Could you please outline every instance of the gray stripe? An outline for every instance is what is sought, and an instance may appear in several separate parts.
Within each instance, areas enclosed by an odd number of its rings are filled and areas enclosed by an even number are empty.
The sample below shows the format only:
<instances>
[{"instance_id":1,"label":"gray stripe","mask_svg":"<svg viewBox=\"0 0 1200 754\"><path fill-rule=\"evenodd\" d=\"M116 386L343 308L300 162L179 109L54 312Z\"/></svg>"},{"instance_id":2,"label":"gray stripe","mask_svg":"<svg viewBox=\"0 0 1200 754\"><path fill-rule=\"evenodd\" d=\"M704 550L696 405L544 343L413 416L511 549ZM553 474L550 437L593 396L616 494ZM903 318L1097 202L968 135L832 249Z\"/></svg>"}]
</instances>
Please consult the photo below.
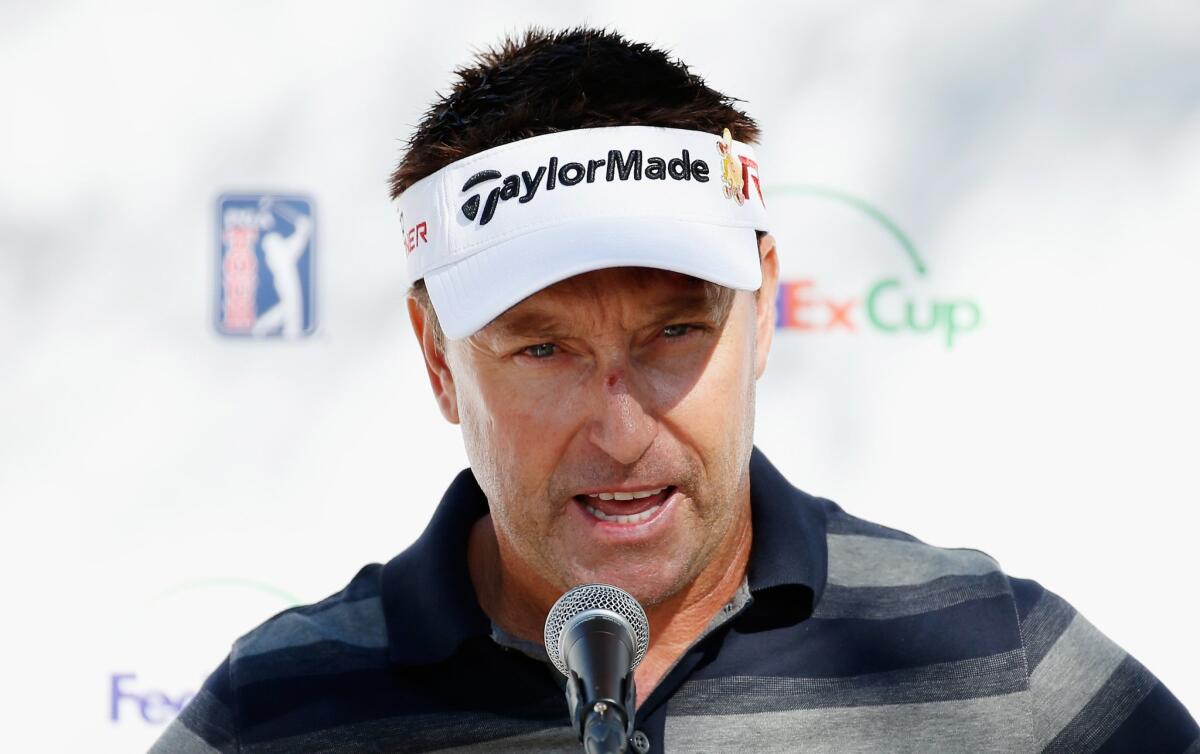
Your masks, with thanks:
<instances>
[{"instance_id":1,"label":"gray stripe","mask_svg":"<svg viewBox=\"0 0 1200 754\"><path fill-rule=\"evenodd\" d=\"M1076 615L1075 609L1058 595L1046 590L1026 617L1021 626L1022 639L1026 649L1029 672L1033 672Z\"/></svg>"},{"instance_id":2,"label":"gray stripe","mask_svg":"<svg viewBox=\"0 0 1200 754\"><path fill-rule=\"evenodd\" d=\"M972 700L826 709L810 709L746 715L667 716L664 746L667 752L754 752L758 754L792 754L800 750L808 754L853 754L859 752L998 752L1029 751L1027 698L1021 693Z\"/></svg>"},{"instance_id":3,"label":"gray stripe","mask_svg":"<svg viewBox=\"0 0 1200 754\"><path fill-rule=\"evenodd\" d=\"M1030 677L1032 720L1032 729L1036 749L1043 749L1058 735L1097 693L1127 655L1122 650L1096 629L1080 614L1075 617Z\"/></svg>"},{"instance_id":4,"label":"gray stripe","mask_svg":"<svg viewBox=\"0 0 1200 754\"><path fill-rule=\"evenodd\" d=\"M227 754L211 746L176 719L165 730L148 751L148 754ZM233 752L233 748L226 751Z\"/></svg>"},{"instance_id":5,"label":"gray stripe","mask_svg":"<svg viewBox=\"0 0 1200 754\"><path fill-rule=\"evenodd\" d=\"M338 602L320 611L288 611L273 618L237 641L231 654L231 663L236 663L258 654L325 641L335 641L354 646L379 649L388 646L381 600L376 596L352 602Z\"/></svg>"},{"instance_id":6,"label":"gray stripe","mask_svg":"<svg viewBox=\"0 0 1200 754\"><path fill-rule=\"evenodd\" d=\"M827 586L812 617L830 619L845 618L882 620L915 615L935 611L972 600L983 599L1010 594L1008 579L1000 571L981 575L947 576L919 585L892 587L849 587L834 585Z\"/></svg>"},{"instance_id":7,"label":"gray stripe","mask_svg":"<svg viewBox=\"0 0 1200 754\"><path fill-rule=\"evenodd\" d=\"M979 575L1000 570L998 564L987 555L975 550L937 548L917 542L909 542L856 535L829 535L828 540L828 583L851 587L882 587L920 584L951 575Z\"/></svg>"},{"instance_id":8,"label":"gray stripe","mask_svg":"<svg viewBox=\"0 0 1200 754\"><path fill-rule=\"evenodd\" d=\"M1182 754L1200 754L1200 738L1197 738Z\"/></svg>"},{"instance_id":9,"label":"gray stripe","mask_svg":"<svg viewBox=\"0 0 1200 754\"><path fill-rule=\"evenodd\" d=\"M746 676L696 680L684 683L669 702L669 715L752 714L794 710L935 702L1009 694L1027 689L1024 659L1021 650L1017 649L992 656L908 669L841 678L801 678Z\"/></svg>"},{"instance_id":10,"label":"gray stripe","mask_svg":"<svg viewBox=\"0 0 1200 754\"><path fill-rule=\"evenodd\" d=\"M1100 690L1048 746L1045 751L1056 754L1068 754L1093 752L1099 749L1153 689L1157 681L1149 671L1132 657L1128 655Z\"/></svg>"},{"instance_id":11,"label":"gray stripe","mask_svg":"<svg viewBox=\"0 0 1200 754\"><path fill-rule=\"evenodd\" d=\"M886 527L860 519L844 513L838 513L830 516L827 522L826 532L829 534L858 535L913 542L919 542L916 538L904 532Z\"/></svg>"}]
</instances>

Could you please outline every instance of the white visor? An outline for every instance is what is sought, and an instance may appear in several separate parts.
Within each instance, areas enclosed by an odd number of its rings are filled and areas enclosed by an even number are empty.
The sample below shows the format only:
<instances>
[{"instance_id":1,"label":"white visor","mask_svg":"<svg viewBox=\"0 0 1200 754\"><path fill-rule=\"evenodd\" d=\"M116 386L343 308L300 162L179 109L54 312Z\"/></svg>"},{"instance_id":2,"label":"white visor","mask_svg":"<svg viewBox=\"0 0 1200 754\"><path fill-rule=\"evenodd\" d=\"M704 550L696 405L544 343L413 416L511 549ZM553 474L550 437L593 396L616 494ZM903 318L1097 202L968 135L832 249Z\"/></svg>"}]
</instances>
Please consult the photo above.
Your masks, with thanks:
<instances>
[{"instance_id":1,"label":"white visor","mask_svg":"<svg viewBox=\"0 0 1200 754\"><path fill-rule=\"evenodd\" d=\"M610 267L647 267L679 272L735 289L756 290L762 285L755 230L767 230L765 206L753 148L724 135L649 126L620 126L566 131L534 137L487 150L454 163L410 186L398 199L410 284L423 278L444 333L451 339L467 337L531 294L574 275Z\"/></svg>"}]
</instances>

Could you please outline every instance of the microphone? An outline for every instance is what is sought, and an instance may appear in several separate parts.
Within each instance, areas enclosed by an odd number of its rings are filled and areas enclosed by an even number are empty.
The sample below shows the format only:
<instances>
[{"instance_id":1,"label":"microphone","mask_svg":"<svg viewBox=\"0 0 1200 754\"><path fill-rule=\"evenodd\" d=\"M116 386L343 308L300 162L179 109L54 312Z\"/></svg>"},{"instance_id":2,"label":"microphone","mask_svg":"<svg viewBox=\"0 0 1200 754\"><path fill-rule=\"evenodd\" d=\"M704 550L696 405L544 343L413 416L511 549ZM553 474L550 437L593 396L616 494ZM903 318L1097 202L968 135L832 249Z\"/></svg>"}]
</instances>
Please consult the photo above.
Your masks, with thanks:
<instances>
[{"instance_id":1,"label":"microphone","mask_svg":"<svg viewBox=\"0 0 1200 754\"><path fill-rule=\"evenodd\" d=\"M633 671L644 657L649 641L649 626L644 610L630 594L614 586L603 584L587 584L571 588L559 598L548 613L544 630L545 648L554 665L567 679L565 692L571 721L588 754L626 754L633 731L636 696Z\"/></svg>"}]
</instances>

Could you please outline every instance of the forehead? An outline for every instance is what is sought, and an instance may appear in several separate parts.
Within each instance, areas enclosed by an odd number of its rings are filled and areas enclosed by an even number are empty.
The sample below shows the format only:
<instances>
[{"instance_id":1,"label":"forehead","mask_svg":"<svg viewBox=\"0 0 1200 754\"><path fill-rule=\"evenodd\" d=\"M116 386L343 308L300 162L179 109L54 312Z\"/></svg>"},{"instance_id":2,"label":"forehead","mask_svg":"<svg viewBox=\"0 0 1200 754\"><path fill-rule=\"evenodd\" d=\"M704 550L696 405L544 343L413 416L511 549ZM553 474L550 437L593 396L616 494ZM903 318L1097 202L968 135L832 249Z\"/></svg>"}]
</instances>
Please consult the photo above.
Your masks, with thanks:
<instances>
[{"instance_id":1,"label":"forehead","mask_svg":"<svg viewBox=\"0 0 1200 754\"><path fill-rule=\"evenodd\" d=\"M723 319L734 294L733 290L684 274L648 268L620 267L588 272L566 279L533 294L509 309L485 327L484 331L492 333L523 332L556 322L582 319L593 320L598 316L616 317L624 321L654 320L660 317L688 313L701 313Z\"/></svg>"},{"instance_id":2,"label":"forehead","mask_svg":"<svg viewBox=\"0 0 1200 754\"><path fill-rule=\"evenodd\" d=\"M604 296L619 295L623 293L672 295L704 295L708 288L715 285L697 278L680 273L644 267L616 267L587 272L565 279L538 292L525 299L521 303L540 303L559 300L569 301L584 296Z\"/></svg>"}]
</instances>

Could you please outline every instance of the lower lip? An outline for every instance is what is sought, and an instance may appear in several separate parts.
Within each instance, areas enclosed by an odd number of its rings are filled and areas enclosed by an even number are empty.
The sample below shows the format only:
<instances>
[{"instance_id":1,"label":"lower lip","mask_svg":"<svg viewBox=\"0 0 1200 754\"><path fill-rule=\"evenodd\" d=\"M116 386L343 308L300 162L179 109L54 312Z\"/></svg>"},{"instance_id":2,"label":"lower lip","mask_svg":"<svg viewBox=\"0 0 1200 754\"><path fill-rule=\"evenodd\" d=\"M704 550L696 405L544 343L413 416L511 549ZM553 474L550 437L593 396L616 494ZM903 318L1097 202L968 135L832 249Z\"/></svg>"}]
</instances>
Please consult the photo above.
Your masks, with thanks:
<instances>
[{"instance_id":1,"label":"lower lip","mask_svg":"<svg viewBox=\"0 0 1200 754\"><path fill-rule=\"evenodd\" d=\"M594 534L624 540L644 537L653 533L659 526L680 496L678 489L672 489L667 497L659 503L657 508L647 519L633 523L626 523L601 520L588 511L585 506L587 498L573 500L578 514L591 528Z\"/></svg>"}]
</instances>

